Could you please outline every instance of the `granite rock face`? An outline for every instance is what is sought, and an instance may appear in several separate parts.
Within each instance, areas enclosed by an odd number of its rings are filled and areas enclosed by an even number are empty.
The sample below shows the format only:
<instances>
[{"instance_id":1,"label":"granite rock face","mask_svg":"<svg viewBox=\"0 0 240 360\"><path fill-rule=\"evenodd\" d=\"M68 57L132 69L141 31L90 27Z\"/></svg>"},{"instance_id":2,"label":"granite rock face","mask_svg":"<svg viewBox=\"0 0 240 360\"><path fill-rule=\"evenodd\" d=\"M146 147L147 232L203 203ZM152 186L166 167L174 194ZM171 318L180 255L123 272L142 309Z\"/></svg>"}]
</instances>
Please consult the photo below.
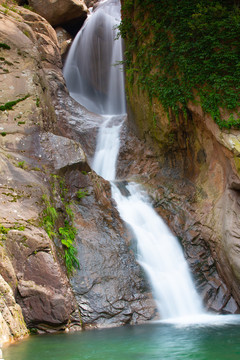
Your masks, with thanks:
<instances>
[{"instance_id":1,"label":"granite rock face","mask_svg":"<svg viewBox=\"0 0 240 360\"><path fill-rule=\"evenodd\" d=\"M156 99L150 104L146 95L135 87L131 87L128 94L130 119L129 126L141 141L137 140L136 135L131 137L128 130L123 137L129 137L121 151L119 177L132 177L145 184L152 198L153 205L182 243L186 257L193 272L199 292L202 296L207 308L217 312L228 313L234 313L239 312L240 299L239 266L238 248L239 242L240 225L238 216L239 210L239 164L238 159L239 131L221 131L209 116L203 113L200 107L190 104L186 120L182 114L177 121L172 115L171 122ZM156 126L152 125L153 111L156 115ZM137 153L143 153L141 159L137 158Z\"/></svg>"}]
</instances>

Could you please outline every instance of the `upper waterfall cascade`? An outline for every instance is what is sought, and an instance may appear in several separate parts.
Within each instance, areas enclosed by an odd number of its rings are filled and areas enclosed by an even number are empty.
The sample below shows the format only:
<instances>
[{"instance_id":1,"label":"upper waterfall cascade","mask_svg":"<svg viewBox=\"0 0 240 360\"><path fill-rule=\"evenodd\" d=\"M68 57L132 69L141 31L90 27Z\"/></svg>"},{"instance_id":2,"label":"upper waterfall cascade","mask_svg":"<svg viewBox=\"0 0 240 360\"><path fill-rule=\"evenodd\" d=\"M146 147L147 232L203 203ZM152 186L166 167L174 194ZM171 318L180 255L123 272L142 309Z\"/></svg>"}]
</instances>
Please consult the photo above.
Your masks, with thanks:
<instances>
[{"instance_id":1,"label":"upper waterfall cascade","mask_svg":"<svg viewBox=\"0 0 240 360\"><path fill-rule=\"evenodd\" d=\"M71 96L90 111L103 115L103 124L99 130L95 154L92 164L93 169L104 178L111 181L113 197L117 203L117 207L121 217L130 227L137 242L138 252L138 261L144 269L149 278L160 314L163 319L202 314L202 307L200 299L194 287L189 270L180 245L162 220L154 210L143 190L136 183L130 183L125 187L127 195L123 195L114 181L116 174L116 166L120 143L120 136L121 126L125 118L126 111L124 85L124 75L121 67L122 55L122 42L120 38L117 39L117 32L116 28L120 21L120 0L106 0L101 3L89 18L73 42L64 70L64 74Z\"/></svg>"},{"instance_id":2,"label":"upper waterfall cascade","mask_svg":"<svg viewBox=\"0 0 240 360\"><path fill-rule=\"evenodd\" d=\"M73 98L89 110L98 114L122 114L126 112L124 85L124 77L121 63L122 57L122 40L118 36L118 32L117 27L120 22L120 2L117 0L109 0L101 2L97 9L89 17L80 31L77 35L71 47L64 70L64 76L69 90Z\"/></svg>"}]
</instances>

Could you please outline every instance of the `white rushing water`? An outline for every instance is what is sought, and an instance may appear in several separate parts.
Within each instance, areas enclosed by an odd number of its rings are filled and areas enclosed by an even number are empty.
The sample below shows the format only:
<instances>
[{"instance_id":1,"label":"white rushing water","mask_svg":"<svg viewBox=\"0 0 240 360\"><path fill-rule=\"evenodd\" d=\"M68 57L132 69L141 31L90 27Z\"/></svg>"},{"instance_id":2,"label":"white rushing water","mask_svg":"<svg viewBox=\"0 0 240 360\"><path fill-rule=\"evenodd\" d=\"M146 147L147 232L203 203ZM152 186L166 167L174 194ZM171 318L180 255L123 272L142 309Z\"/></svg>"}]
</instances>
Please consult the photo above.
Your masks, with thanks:
<instances>
[{"instance_id":1,"label":"white rushing water","mask_svg":"<svg viewBox=\"0 0 240 360\"><path fill-rule=\"evenodd\" d=\"M120 22L120 2L117 0L109 0L102 2L95 12L89 17L84 26L75 38L70 50L64 69L64 75L67 86L73 98L89 110L99 114L122 114L126 112L123 69L120 63L122 59L122 38L116 39L118 32L117 27Z\"/></svg>"},{"instance_id":2,"label":"white rushing water","mask_svg":"<svg viewBox=\"0 0 240 360\"><path fill-rule=\"evenodd\" d=\"M123 196L115 184L113 188L113 197L117 203L117 207L122 218L125 222L129 224L137 240L138 248L138 260L147 273L151 283L158 308L162 318L171 318L187 316L199 314L202 312L201 303L192 281L186 260L184 258L182 250L177 240L172 234L164 222L154 210L147 200L147 196L137 183L129 183L126 188L130 196Z\"/></svg>"},{"instance_id":3,"label":"white rushing water","mask_svg":"<svg viewBox=\"0 0 240 360\"><path fill-rule=\"evenodd\" d=\"M146 195L137 184L131 182L127 185L123 195L114 181L116 174L116 165L120 142L120 133L122 122L124 121L126 109L125 105L124 78L121 67L113 65L122 60L122 46L121 39L116 40L116 26L120 20L120 0L108 0L102 2L101 6L93 13L74 41L64 69L64 73L71 96L91 111L101 114L105 114L103 124L99 131L95 155L92 164L93 169L105 179L112 181L112 195L116 202L121 217L130 227L137 241L138 253L138 261L145 270L151 283L158 308L162 318L173 318L198 314L202 313L201 301L194 288L188 267L183 255L182 250L177 240L154 210L148 200Z\"/></svg>"}]
</instances>

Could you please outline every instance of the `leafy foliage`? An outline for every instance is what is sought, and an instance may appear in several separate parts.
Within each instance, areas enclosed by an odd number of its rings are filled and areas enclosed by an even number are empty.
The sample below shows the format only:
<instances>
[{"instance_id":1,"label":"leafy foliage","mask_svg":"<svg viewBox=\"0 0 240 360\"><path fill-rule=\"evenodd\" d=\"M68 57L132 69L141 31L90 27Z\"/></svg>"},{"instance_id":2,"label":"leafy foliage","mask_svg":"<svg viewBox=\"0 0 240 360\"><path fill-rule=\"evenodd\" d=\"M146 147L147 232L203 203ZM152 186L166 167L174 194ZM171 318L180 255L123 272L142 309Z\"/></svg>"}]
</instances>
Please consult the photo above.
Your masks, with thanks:
<instances>
[{"instance_id":1,"label":"leafy foliage","mask_svg":"<svg viewBox=\"0 0 240 360\"><path fill-rule=\"evenodd\" d=\"M120 32L126 43L125 60L127 81L131 84L136 81L140 88L148 92L150 99L157 97L167 112L172 111L177 115L180 109L185 111L189 100L198 100L204 111L212 116L220 128L240 128L240 114L234 115L235 111L240 105L240 9L231 1L224 0L220 1L216 0L211 1L205 0L160 0L156 1L148 0L124 0L122 5L123 19L119 27ZM220 114L220 108L224 108L233 113L228 120L222 120Z\"/></svg>"},{"instance_id":2,"label":"leafy foliage","mask_svg":"<svg viewBox=\"0 0 240 360\"><path fill-rule=\"evenodd\" d=\"M64 227L60 227L58 231L61 237L61 241L64 246L64 250L65 256L64 254L65 263L69 274L70 273L71 274L74 268L78 268L80 267L79 262L76 256L77 252L77 250L73 245L73 243L75 239L76 233L76 229L72 226L70 225L68 221L65 221L65 225Z\"/></svg>"},{"instance_id":3,"label":"leafy foliage","mask_svg":"<svg viewBox=\"0 0 240 360\"><path fill-rule=\"evenodd\" d=\"M63 247L64 253L64 258L67 271L70 276L74 270L80 267L79 262L76 256L77 254L77 250L74 245L76 235L77 231L73 224L74 218L74 214L71 208L71 202L67 201L67 196L68 190L65 183L64 179L60 176L55 174L51 174L52 179L51 184L53 197L51 200L45 193L42 198L46 207L43 211L43 217L42 222L43 226L48 234L50 238L59 238ZM62 203L61 210L57 211L54 205L54 197L60 196ZM64 227L59 225L64 224Z\"/></svg>"},{"instance_id":4,"label":"leafy foliage","mask_svg":"<svg viewBox=\"0 0 240 360\"><path fill-rule=\"evenodd\" d=\"M5 50L10 50L11 49L9 45L5 43L0 43L0 48L7 49Z\"/></svg>"},{"instance_id":5,"label":"leafy foliage","mask_svg":"<svg viewBox=\"0 0 240 360\"><path fill-rule=\"evenodd\" d=\"M76 195L79 200L83 198L84 198L84 197L89 195L88 190L83 189L79 189L76 194Z\"/></svg>"}]
</instances>

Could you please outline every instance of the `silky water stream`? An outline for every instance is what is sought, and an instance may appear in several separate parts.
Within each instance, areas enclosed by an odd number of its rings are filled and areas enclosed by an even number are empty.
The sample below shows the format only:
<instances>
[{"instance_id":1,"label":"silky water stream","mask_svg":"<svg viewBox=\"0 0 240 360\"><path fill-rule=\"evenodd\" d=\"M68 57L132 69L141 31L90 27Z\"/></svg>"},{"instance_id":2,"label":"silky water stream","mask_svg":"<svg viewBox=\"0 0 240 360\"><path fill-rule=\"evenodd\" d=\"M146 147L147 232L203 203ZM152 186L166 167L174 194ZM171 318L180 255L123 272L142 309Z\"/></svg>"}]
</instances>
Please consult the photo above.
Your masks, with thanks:
<instances>
[{"instance_id":1,"label":"silky water stream","mask_svg":"<svg viewBox=\"0 0 240 360\"><path fill-rule=\"evenodd\" d=\"M137 242L138 252L138 261L145 271L153 290L153 294L162 320L142 325L111 329L87 331L82 333L38 336L4 348L4 360L56 360L94 359L98 360L137 359L147 360L154 359L200 359L205 360L240 359L240 344L239 339L240 323L239 316L222 316L205 314L199 297L196 291L180 246L177 240L153 209L143 188L134 182L125 184L124 196L119 189L119 182L115 180L117 159L120 143L120 131L126 115L123 72L119 64L122 59L122 39L116 39L116 27L120 21L120 0L104 0L86 22L83 28L76 37L70 51L64 70L64 74L71 96L89 110L102 115L102 124L99 130L95 155L92 161L92 168L100 175L111 182L112 196L115 200L121 217L131 229Z\"/></svg>"}]
</instances>

